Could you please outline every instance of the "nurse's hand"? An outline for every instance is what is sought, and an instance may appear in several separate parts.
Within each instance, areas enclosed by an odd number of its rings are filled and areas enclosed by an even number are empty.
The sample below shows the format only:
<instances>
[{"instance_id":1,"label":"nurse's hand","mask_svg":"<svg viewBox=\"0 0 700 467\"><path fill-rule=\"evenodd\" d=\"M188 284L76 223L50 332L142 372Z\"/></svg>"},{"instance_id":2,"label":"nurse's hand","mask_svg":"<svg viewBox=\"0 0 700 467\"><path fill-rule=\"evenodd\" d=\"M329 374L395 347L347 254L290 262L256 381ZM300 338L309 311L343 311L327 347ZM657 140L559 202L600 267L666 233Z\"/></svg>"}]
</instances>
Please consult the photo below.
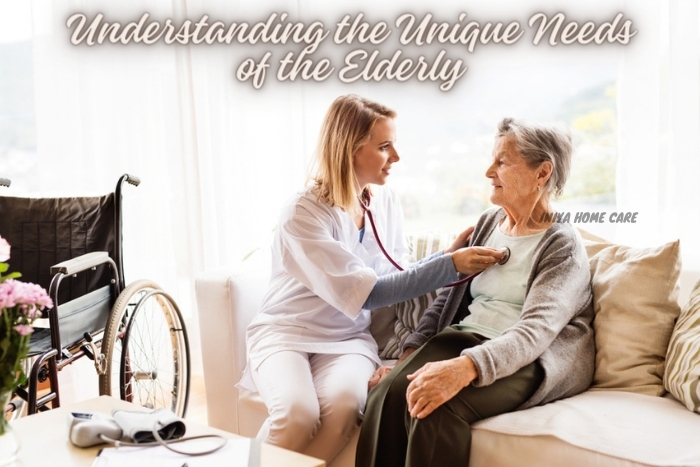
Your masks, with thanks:
<instances>
[{"instance_id":1,"label":"nurse's hand","mask_svg":"<svg viewBox=\"0 0 700 467\"><path fill-rule=\"evenodd\" d=\"M371 390L383 380L395 366L382 366L377 369L372 376L368 382L368 391ZM397 366L400 363L413 353L417 349L413 348L407 348L401 355L396 363Z\"/></svg>"},{"instance_id":2,"label":"nurse's hand","mask_svg":"<svg viewBox=\"0 0 700 467\"><path fill-rule=\"evenodd\" d=\"M495 249L487 247L470 247L459 249L451 254L455 269L462 274L471 274L482 271L491 266L499 262L503 257L503 253Z\"/></svg>"},{"instance_id":3,"label":"nurse's hand","mask_svg":"<svg viewBox=\"0 0 700 467\"><path fill-rule=\"evenodd\" d=\"M380 366L372 375L368 382L368 391L372 390L376 386L381 382L384 378L395 366Z\"/></svg>"},{"instance_id":4,"label":"nurse's hand","mask_svg":"<svg viewBox=\"0 0 700 467\"><path fill-rule=\"evenodd\" d=\"M443 253L446 254L452 253L458 250L458 249L466 247L468 243L468 241L472 234L474 230L474 226L469 226L466 230L459 234L450 247L443 250Z\"/></svg>"},{"instance_id":5,"label":"nurse's hand","mask_svg":"<svg viewBox=\"0 0 700 467\"><path fill-rule=\"evenodd\" d=\"M411 382L407 389L407 396L408 410L412 417L422 419L428 416L437 408L454 397L460 391L478 377L478 372L474 363L468 356L461 356L452 359L428 363L412 374L407 376Z\"/></svg>"}]
</instances>

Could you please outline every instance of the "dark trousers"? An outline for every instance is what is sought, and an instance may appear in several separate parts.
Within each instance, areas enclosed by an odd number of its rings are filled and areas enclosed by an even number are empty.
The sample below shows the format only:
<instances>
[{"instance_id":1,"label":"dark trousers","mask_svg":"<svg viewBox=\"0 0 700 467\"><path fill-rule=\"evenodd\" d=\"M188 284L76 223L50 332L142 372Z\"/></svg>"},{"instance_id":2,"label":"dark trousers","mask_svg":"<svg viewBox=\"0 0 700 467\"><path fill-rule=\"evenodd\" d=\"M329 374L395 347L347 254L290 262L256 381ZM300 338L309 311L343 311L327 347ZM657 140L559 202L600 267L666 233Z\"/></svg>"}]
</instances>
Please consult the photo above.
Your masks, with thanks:
<instances>
[{"instance_id":1,"label":"dark trousers","mask_svg":"<svg viewBox=\"0 0 700 467\"><path fill-rule=\"evenodd\" d=\"M412 418L408 412L406 394L409 383L407 376L429 362L445 360L459 356L463 349L481 344L485 339L480 336L451 328L446 328L394 369L383 381L369 393L365 417L362 423L356 457L356 467L463 467L468 466L471 443L471 424L481 419L512 411L529 399L542 382L545 374L538 362L531 363L510 376L498 380L486 387L467 386L424 419Z\"/></svg>"}]
</instances>

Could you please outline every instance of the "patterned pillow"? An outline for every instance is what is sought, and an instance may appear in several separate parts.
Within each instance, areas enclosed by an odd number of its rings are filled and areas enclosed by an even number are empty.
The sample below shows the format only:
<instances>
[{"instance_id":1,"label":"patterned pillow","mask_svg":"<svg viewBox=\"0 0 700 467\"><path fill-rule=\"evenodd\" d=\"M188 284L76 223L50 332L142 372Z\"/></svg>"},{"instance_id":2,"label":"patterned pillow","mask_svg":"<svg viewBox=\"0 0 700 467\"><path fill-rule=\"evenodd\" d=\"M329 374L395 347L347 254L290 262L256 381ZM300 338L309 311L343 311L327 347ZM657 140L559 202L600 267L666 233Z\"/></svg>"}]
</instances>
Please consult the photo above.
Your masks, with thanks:
<instances>
[{"instance_id":1,"label":"patterned pillow","mask_svg":"<svg viewBox=\"0 0 700 467\"><path fill-rule=\"evenodd\" d=\"M386 344L380 346L379 356L383 359L397 359L401 354L403 345L408 337L416 328L425 309L430 305L440 292L440 288L438 290L413 299L398 303L394 306L396 313L396 318L393 322L393 331ZM409 236L408 240L411 248L413 259L417 261L430 255L448 246L454 241L455 235L449 235L430 233L413 236ZM373 312L373 323L375 318Z\"/></svg>"},{"instance_id":2,"label":"patterned pillow","mask_svg":"<svg viewBox=\"0 0 700 467\"><path fill-rule=\"evenodd\" d=\"M700 279L694 286L688 303L683 308L673 331L666 358L666 367L664 375L664 387L677 399L682 402L690 410L700 413Z\"/></svg>"}]
</instances>

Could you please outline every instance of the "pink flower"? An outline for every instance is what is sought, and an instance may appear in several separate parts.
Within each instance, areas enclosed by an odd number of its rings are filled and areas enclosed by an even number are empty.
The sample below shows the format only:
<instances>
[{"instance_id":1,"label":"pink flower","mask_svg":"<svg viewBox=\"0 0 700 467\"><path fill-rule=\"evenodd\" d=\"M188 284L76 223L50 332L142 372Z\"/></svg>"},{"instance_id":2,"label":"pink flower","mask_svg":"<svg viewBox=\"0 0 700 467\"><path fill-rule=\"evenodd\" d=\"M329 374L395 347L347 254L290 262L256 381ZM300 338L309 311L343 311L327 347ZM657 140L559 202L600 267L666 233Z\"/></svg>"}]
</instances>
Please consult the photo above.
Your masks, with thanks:
<instances>
[{"instance_id":1,"label":"pink flower","mask_svg":"<svg viewBox=\"0 0 700 467\"><path fill-rule=\"evenodd\" d=\"M29 325L21 324L19 325L14 326L14 330L19 334L22 336L30 335L33 331L33 327Z\"/></svg>"},{"instance_id":2,"label":"pink flower","mask_svg":"<svg viewBox=\"0 0 700 467\"><path fill-rule=\"evenodd\" d=\"M36 284L17 281L12 278L0 283L0 310L7 308L11 308L20 305L23 311L27 316L32 317L45 307L53 307L52 301L42 287Z\"/></svg>"},{"instance_id":3,"label":"pink flower","mask_svg":"<svg viewBox=\"0 0 700 467\"><path fill-rule=\"evenodd\" d=\"M0 237L0 262L4 262L10 259L10 252L11 248L10 245L4 238Z\"/></svg>"}]
</instances>

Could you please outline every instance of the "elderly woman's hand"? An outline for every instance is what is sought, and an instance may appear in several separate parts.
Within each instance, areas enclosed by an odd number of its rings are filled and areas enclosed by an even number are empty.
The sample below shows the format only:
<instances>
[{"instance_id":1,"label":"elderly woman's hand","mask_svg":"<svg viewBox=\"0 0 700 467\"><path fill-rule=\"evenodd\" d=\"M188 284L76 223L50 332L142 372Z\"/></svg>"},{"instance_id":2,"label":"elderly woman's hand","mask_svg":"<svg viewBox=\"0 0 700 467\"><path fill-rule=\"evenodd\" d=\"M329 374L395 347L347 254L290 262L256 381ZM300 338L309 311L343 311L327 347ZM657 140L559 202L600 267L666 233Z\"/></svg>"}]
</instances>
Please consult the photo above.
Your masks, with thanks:
<instances>
[{"instance_id":1,"label":"elderly woman's hand","mask_svg":"<svg viewBox=\"0 0 700 467\"><path fill-rule=\"evenodd\" d=\"M452 398L462 389L467 386L478 377L478 373L472 360L465 355L447 360L428 363L412 374L407 376L411 382L408 387L407 392L408 409L412 417L421 419L426 417L441 405Z\"/></svg>"},{"instance_id":2,"label":"elderly woman's hand","mask_svg":"<svg viewBox=\"0 0 700 467\"><path fill-rule=\"evenodd\" d=\"M466 247L471 236L474 230L474 226L467 227L467 229L460 233L451 245L443 250L444 254L452 253L458 250L458 249Z\"/></svg>"},{"instance_id":3,"label":"elderly woman's hand","mask_svg":"<svg viewBox=\"0 0 700 467\"><path fill-rule=\"evenodd\" d=\"M474 247L463 248L459 249L451 254L455 269L462 274L471 274L482 271L491 266L499 262L503 257L503 253L495 249L487 247L482 247L472 246Z\"/></svg>"}]
</instances>

